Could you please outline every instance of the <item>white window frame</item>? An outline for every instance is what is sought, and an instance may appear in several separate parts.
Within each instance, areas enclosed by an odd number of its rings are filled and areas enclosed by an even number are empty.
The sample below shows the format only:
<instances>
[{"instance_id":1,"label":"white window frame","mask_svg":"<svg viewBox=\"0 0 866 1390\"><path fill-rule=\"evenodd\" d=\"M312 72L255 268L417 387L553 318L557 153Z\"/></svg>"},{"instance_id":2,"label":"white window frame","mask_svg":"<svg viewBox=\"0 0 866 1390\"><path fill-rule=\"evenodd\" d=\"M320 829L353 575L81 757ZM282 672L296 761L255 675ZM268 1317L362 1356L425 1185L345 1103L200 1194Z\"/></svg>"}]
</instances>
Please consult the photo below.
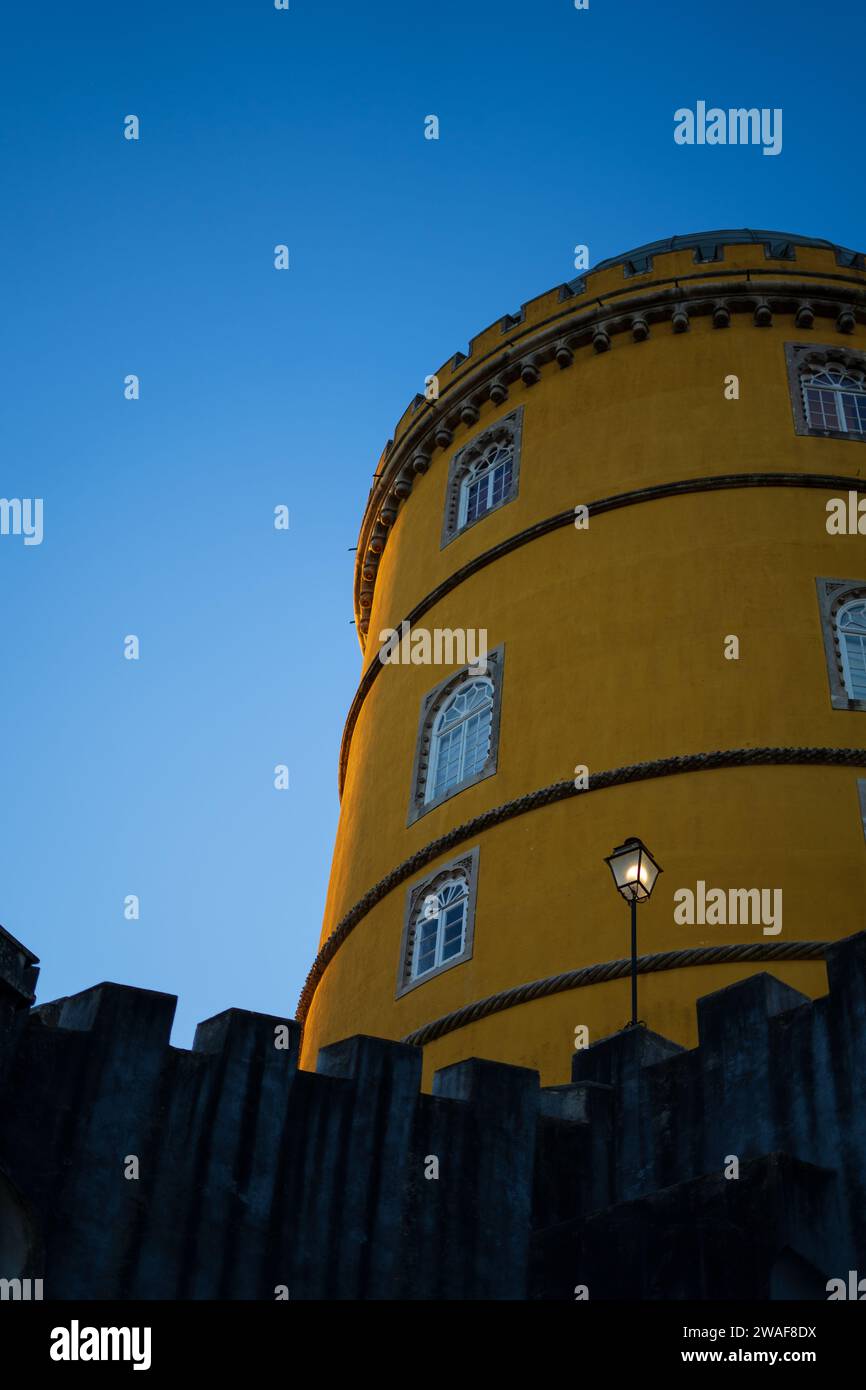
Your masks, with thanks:
<instances>
[{"instance_id":1,"label":"white window frame","mask_svg":"<svg viewBox=\"0 0 866 1390\"><path fill-rule=\"evenodd\" d=\"M491 515L517 498L519 490L524 405L520 405L479 432L453 454L448 467L440 548L443 548ZM492 476L499 464L491 470L488 464L501 449L510 453L509 480L501 498L491 504ZM487 498L488 506L474 518L469 518L469 489L474 481L482 481L485 471L489 476Z\"/></svg>"},{"instance_id":2,"label":"white window frame","mask_svg":"<svg viewBox=\"0 0 866 1390\"><path fill-rule=\"evenodd\" d=\"M816 580L820 619L828 677L831 707L835 710L866 712L866 699L850 696L850 669L845 642L839 628L840 617L849 607L866 600L866 578L853 579L821 577Z\"/></svg>"},{"instance_id":3,"label":"white window frame","mask_svg":"<svg viewBox=\"0 0 866 1390\"><path fill-rule=\"evenodd\" d=\"M479 847L475 846L426 873L407 888L396 987L396 999L427 984L438 975L467 962L473 956L477 891L479 875ZM438 899L440 894L451 883L466 889L461 901L463 909L461 950L443 960L444 928L441 920L451 903L437 910L437 937L434 964L418 973L418 929L424 917L425 902L432 897Z\"/></svg>"},{"instance_id":4,"label":"white window frame","mask_svg":"<svg viewBox=\"0 0 866 1390\"><path fill-rule=\"evenodd\" d=\"M855 689L854 675L851 669L848 645L848 636L859 637L866 656L866 599L856 598L839 608L835 618L836 632L840 656L844 686L849 698L853 700L866 700L866 686L860 690ZM842 620L847 611L859 607L864 609L863 632L850 634L842 629Z\"/></svg>"},{"instance_id":5,"label":"white window frame","mask_svg":"<svg viewBox=\"0 0 866 1390\"><path fill-rule=\"evenodd\" d=\"M492 736L495 699L495 687L492 678L479 676L450 693L434 716L424 801L427 804L455 791L470 777L476 776L480 768L467 772L465 764L467 737L467 726L472 718L482 713L487 714L487 744L481 767L485 765L489 757ZM436 785L440 746L444 735L453 735L459 729L461 734L459 769L457 778L446 786ZM437 728L451 704L477 686L482 685L487 689L487 699L485 705L478 705L468 710L455 722L446 729Z\"/></svg>"},{"instance_id":6,"label":"white window frame","mask_svg":"<svg viewBox=\"0 0 866 1390\"><path fill-rule=\"evenodd\" d=\"M469 496L471 488L477 484L486 488L486 498L483 510L478 510L472 524L478 521L503 504L508 495L511 484L515 459L514 441L491 443L485 450L480 459L476 461L461 483L458 517L458 530L466 528L469 510ZM503 498L494 504L491 499L496 472L500 467L505 468L506 462L509 466L509 480L507 486L503 486ZM507 455L502 459L497 458L501 454Z\"/></svg>"},{"instance_id":7,"label":"white window frame","mask_svg":"<svg viewBox=\"0 0 866 1390\"><path fill-rule=\"evenodd\" d=\"M486 652L483 672L480 665L466 666L447 675L423 696L420 704L407 817L407 827L473 786L496 774L498 766L505 651L504 643ZM462 769L463 779L443 792L434 795L433 784L434 754L438 755L438 738L434 740L434 733L439 715L443 712L452 695L479 679L491 681L493 702L488 733L487 755L483 766L470 775L466 774L465 753Z\"/></svg>"},{"instance_id":8,"label":"white window frame","mask_svg":"<svg viewBox=\"0 0 866 1390\"><path fill-rule=\"evenodd\" d=\"M414 924L413 958L411 968L411 977L413 981L421 980L462 957L465 950L470 889L468 873L459 873L440 884L423 899ZM428 911L428 905L433 898L438 899L436 936L432 963L422 971L419 967L421 939L420 930L423 923L432 920L434 914ZM446 930L445 913L457 903L461 905L460 949L443 959ZM442 894L449 888L460 888L460 894L447 903L441 903Z\"/></svg>"},{"instance_id":9,"label":"white window frame","mask_svg":"<svg viewBox=\"0 0 866 1390\"><path fill-rule=\"evenodd\" d=\"M853 430L849 428L844 407L844 396L849 395L855 398L859 397L866 401L866 384L861 376L850 369L828 364L823 367L801 372L801 387L804 413L808 428L818 430L835 429L842 433L866 436L866 426ZM808 388L834 393L837 422L835 426L813 420L807 393ZM835 382L831 379L835 376L841 379ZM831 378L822 382L822 377Z\"/></svg>"}]
</instances>

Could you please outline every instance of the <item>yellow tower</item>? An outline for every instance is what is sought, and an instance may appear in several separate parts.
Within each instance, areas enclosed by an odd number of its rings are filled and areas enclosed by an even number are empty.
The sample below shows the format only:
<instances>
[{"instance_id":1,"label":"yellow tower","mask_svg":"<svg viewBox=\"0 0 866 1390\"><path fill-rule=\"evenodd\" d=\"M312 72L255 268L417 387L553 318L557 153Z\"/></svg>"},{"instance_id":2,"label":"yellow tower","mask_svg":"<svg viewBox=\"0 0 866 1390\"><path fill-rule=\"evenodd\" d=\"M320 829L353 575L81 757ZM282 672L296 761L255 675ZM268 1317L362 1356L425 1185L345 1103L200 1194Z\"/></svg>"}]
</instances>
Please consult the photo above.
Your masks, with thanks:
<instances>
[{"instance_id":1,"label":"yellow tower","mask_svg":"<svg viewBox=\"0 0 866 1390\"><path fill-rule=\"evenodd\" d=\"M491 325L434 375L405 412L381 458L360 531L354 604L365 667L347 720L340 762L341 813L319 952L301 997L305 1066L313 1069L319 1047L357 1032L423 1044L426 1074L471 1055L539 1068L545 1085L569 1080L572 1049L616 1030L629 1019L629 914L603 861L628 835L640 836L663 868L650 901L638 907L639 1015L650 1028L693 1046L696 998L762 969L813 996L825 992L824 943L866 928L866 270L863 256L822 240L770 232L718 231L656 243L608 261Z\"/></svg>"}]
</instances>

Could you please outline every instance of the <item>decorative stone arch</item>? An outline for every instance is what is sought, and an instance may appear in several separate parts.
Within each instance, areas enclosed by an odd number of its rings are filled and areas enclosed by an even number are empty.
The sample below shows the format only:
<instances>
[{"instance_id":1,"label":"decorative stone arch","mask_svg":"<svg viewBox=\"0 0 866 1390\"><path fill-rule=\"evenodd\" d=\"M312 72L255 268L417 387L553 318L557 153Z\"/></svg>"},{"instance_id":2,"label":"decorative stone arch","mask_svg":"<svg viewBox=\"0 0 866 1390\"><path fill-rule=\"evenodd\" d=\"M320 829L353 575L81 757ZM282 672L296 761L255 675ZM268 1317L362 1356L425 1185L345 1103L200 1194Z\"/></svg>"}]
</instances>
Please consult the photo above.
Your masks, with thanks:
<instances>
[{"instance_id":1,"label":"decorative stone arch","mask_svg":"<svg viewBox=\"0 0 866 1390\"><path fill-rule=\"evenodd\" d=\"M811 425L808 419L803 392L803 379L808 373L834 367L853 374L862 381L866 390L866 354L838 345L785 343L785 351L795 431L799 435L866 442L866 433L817 428Z\"/></svg>"},{"instance_id":2,"label":"decorative stone arch","mask_svg":"<svg viewBox=\"0 0 866 1390\"><path fill-rule=\"evenodd\" d=\"M845 686L842 656L838 637L837 620L840 610L852 601L866 599L866 580L845 580L818 578L817 583L818 595L832 706L835 709L866 711L866 700L850 698Z\"/></svg>"},{"instance_id":3,"label":"decorative stone arch","mask_svg":"<svg viewBox=\"0 0 866 1390\"><path fill-rule=\"evenodd\" d=\"M434 722L442 706L460 686L478 678L481 673L477 667L466 666L439 682L422 700L413 762L412 785L407 825L411 825L428 812L473 785L495 774L497 770L502 683L504 663L504 643L486 655L486 677L493 682L493 703L491 715L490 745L487 758L482 769L464 781L429 800L425 800Z\"/></svg>"},{"instance_id":4,"label":"decorative stone arch","mask_svg":"<svg viewBox=\"0 0 866 1390\"><path fill-rule=\"evenodd\" d=\"M479 850L477 846L459 856L407 888L396 994L398 998L438 975L470 959L473 953L475 910L477 887ZM467 890L467 899L464 944L461 953L413 980L411 973L416 932L425 899L450 880L457 878L464 879Z\"/></svg>"},{"instance_id":5,"label":"decorative stone arch","mask_svg":"<svg viewBox=\"0 0 866 1390\"><path fill-rule=\"evenodd\" d=\"M492 444L509 447L512 451L512 464L510 485L495 510L514 500L518 493L519 474L522 436L523 406L520 406L475 436L454 454L450 462L447 482L445 510L440 549L448 545L457 535L462 534L490 514L486 512L475 520L460 524L460 505L462 484L474 466Z\"/></svg>"}]
</instances>

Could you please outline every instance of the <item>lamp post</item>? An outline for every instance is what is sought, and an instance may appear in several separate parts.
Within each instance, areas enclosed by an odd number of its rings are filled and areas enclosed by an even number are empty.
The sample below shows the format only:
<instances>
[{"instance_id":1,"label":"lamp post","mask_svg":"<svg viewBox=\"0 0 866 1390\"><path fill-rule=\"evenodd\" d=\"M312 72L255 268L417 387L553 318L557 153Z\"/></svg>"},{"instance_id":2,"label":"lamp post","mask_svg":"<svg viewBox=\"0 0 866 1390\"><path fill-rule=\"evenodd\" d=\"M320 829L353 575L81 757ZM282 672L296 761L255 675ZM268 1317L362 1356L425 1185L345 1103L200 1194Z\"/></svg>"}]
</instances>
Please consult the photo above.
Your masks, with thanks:
<instances>
[{"instance_id":1,"label":"lamp post","mask_svg":"<svg viewBox=\"0 0 866 1390\"><path fill-rule=\"evenodd\" d=\"M610 867L617 889L630 905L631 913L631 990L632 1010L631 1027L637 1026L637 933L636 912L638 903L648 901L661 869L645 845L636 837L629 837L604 860Z\"/></svg>"}]
</instances>

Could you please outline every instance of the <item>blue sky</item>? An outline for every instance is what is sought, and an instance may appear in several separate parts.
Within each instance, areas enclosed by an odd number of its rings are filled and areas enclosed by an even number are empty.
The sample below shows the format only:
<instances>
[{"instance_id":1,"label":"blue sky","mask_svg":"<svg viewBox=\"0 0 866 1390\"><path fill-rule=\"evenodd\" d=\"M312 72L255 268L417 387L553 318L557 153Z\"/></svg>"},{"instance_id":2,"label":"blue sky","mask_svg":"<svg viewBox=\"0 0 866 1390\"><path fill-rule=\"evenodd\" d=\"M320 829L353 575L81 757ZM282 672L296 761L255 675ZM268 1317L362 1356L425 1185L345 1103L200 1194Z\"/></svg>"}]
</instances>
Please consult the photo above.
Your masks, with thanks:
<instances>
[{"instance_id":1,"label":"blue sky","mask_svg":"<svg viewBox=\"0 0 866 1390\"><path fill-rule=\"evenodd\" d=\"M174 1041L188 1046L196 1022L231 1005L290 1015L316 948L337 814L336 769L340 733L361 666L350 604L353 547L375 464L398 416L429 374L491 321L574 274L573 246L587 243L592 263L650 240L705 228L748 226L817 235L863 250L862 93L852 55L863 52L866 12L849 0L826 12L807 3L689 7L597 0L578 13L571 0L342 3L294 0L286 13L263 1L37 6L5 18L2 49L2 497L44 498L43 544L1 535L3 756L0 765L0 921L43 959L42 1001L109 979L179 994ZM675 145L673 111L703 99L710 105L783 108L783 151ZM123 139L123 118L133 112L142 122L139 142ZM273 506L290 507L290 532L273 531ZM290 791L273 790L274 764L289 765ZM123 660L123 637L140 636L141 660ZM273 269L275 244L289 244L291 270ZM140 401L123 399L126 374L141 377ZM141 919L125 921L123 901L139 894ZM440 140L424 140L426 115L440 117Z\"/></svg>"}]
</instances>

